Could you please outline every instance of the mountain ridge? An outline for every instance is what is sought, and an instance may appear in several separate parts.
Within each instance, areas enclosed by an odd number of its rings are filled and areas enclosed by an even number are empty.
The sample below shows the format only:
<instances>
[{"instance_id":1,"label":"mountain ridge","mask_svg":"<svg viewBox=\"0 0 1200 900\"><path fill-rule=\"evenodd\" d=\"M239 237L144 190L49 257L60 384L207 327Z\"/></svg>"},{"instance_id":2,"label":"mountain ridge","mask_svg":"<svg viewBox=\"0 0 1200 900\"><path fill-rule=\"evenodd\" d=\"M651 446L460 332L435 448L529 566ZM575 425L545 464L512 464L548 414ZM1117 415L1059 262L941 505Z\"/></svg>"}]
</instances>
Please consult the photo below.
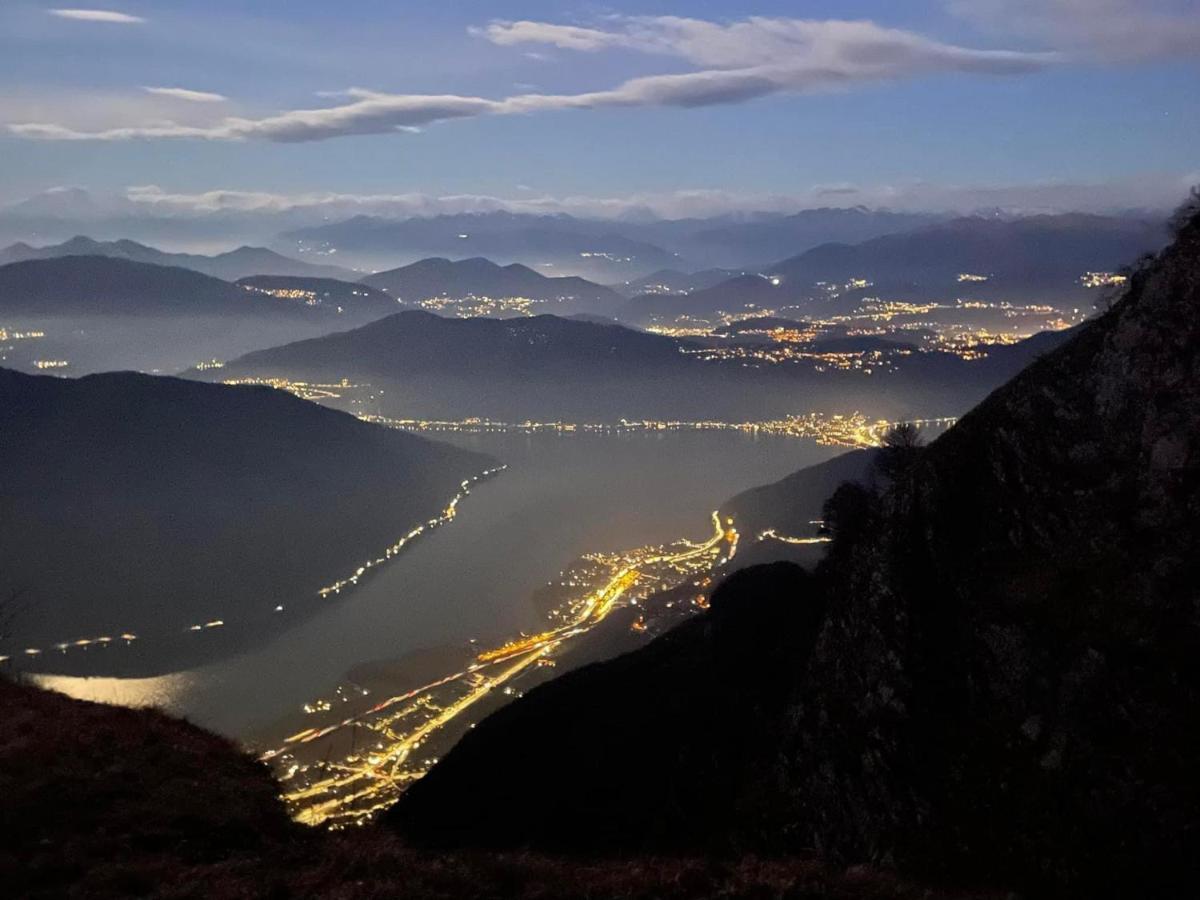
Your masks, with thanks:
<instances>
[{"instance_id":1,"label":"mountain ridge","mask_svg":"<svg viewBox=\"0 0 1200 900\"><path fill-rule=\"evenodd\" d=\"M0 265L37 259L51 259L66 256L104 256L151 264L184 268L227 281L235 281L252 275L283 275L347 279L355 277L355 273L337 266L312 264L286 257L264 247L241 246L233 250L210 256L196 254L166 252L132 240L97 241L83 235L78 235L60 244L36 247L20 241L0 250Z\"/></svg>"},{"instance_id":2,"label":"mountain ridge","mask_svg":"<svg viewBox=\"0 0 1200 900\"><path fill-rule=\"evenodd\" d=\"M947 353L917 354L891 378L786 365L749 368L737 360L704 360L697 353L703 346L688 340L636 330L624 325L545 315L504 319L483 318L453 319L409 309L349 331L258 351L230 360L218 376L323 380L358 379L388 389L378 412L399 417L459 418L479 415L501 420L616 421L623 418L759 420L786 417L801 408L854 412L892 419L914 417L916 408L934 409L953 416L1020 368L1033 356L1066 339L1067 332L1045 332L1010 346L996 347L984 360L966 361ZM219 374L205 371L195 377L214 378Z\"/></svg>"},{"instance_id":3,"label":"mountain ridge","mask_svg":"<svg viewBox=\"0 0 1200 900\"><path fill-rule=\"evenodd\" d=\"M66 256L14 262L0 267L0 311L37 316L127 314L223 313L268 314L286 309L284 305L270 298L245 291L228 282L186 268L153 264L106 256Z\"/></svg>"}]
</instances>

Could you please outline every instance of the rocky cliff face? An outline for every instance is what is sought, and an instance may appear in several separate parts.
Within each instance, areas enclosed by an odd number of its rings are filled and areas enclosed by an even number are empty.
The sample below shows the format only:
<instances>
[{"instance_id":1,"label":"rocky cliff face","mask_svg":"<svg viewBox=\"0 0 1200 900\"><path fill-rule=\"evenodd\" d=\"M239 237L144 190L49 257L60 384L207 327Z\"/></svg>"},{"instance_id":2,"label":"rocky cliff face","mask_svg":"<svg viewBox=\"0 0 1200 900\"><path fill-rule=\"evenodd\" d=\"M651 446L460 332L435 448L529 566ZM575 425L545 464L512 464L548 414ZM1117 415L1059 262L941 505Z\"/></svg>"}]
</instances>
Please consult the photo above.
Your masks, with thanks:
<instances>
[{"instance_id":1,"label":"rocky cliff face","mask_svg":"<svg viewBox=\"0 0 1200 900\"><path fill-rule=\"evenodd\" d=\"M825 512L836 539L815 578L796 583L788 600L818 614L796 617L794 629L742 630L764 649L789 648L756 677L786 686L777 721L746 730L736 750L708 744L714 770L738 772L729 804L698 822L683 799L706 785L680 782L675 769L663 765L652 774L672 786L642 821L627 818L616 844L642 847L686 842L789 851L812 848L846 861L874 860L951 874L972 873L1058 893L1171 894L1194 881L1200 840L1200 782L1190 770L1200 753L1200 220L1193 210L1169 248L1134 274L1125 297L1071 340L1001 388L940 439L896 466L887 489L848 485L833 496ZM625 711L574 703L612 691L661 690L655 671L670 669L673 684L686 684L689 665L698 690L718 693L708 682L725 630L715 609L707 626L639 650L641 687L628 682L629 657L576 673L572 683L537 690L484 723L401 802L392 819L412 835L443 840L536 844L548 840L549 827L518 811L501 831L473 828L470 815L480 804L515 810L543 760L567 752L590 782L587 798L553 807L553 844L571 844L574 829L610 814L606 791L653 766L698 750L680 746L697 736L663 719L647 719L625 755L580 736L607 734ZM483 795L459 789L499 754L511 764ZM569 716L573 737L564 743L556 716ZM739 590L731 585L723 602L737 604Z\"/></svg>"},{"instance_id":2,"label":"rocky cliff face","mask_svg":"<svg viewBox=\"0 0 1200 900\"><path fill-rule=\"evenodd\" d=\"M1164 878L1195 849L1200 792L1189 768L1200 747L1200 630L1200 557L1200 222L1194 217L1157 261L1134 275L1127 296L1069 344L1033 365L916 458L891 490L876 498L841 497L847 521L822 572L829 611L809 664L796 686L785 764L776 774L794 802L791 837L846 856L979 864L1000 871L1023 870L1034 881L1112 887L1115 872L1138 873L1129 888Z\"/></svg>"}]
</instances>

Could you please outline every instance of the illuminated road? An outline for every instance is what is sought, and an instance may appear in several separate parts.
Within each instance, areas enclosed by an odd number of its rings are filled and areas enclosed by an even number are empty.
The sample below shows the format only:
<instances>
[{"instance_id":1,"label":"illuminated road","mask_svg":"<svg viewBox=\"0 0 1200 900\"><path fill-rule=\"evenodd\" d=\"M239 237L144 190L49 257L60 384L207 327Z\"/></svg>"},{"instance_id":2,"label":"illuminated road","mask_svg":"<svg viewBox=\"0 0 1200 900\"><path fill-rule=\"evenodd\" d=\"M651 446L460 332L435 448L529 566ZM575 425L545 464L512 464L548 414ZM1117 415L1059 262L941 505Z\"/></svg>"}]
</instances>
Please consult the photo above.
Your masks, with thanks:
<instances>
[{"instance_id":1,"label":"illuminated road","mask_svg":"<svg viewBox=\"0 0 1200 900\"><path fill-rule=\"evenodd\" d=\"M283 795L296 818L304 823L340 826L362 823L377 811L391 804L405 785L424 774L431 760L408 765L414 751L450 726L464 726L460 719L477 704L537 665L552 665L551 654L604 621L648 574L646 570L667 568L677 572L705 571L727 562L737 552L738 532L712 512L712 534L704 543L681 541L669 548L640 548L623 555L625 561L598 588L592 589L564 623L539 634L526 636L478 653L474 662L465 669L380 702L367 711L321 728L307 729L288 738L282 746L261 755L276 764L285 783L302 781ZM316 765L320 777L307 779L307 767L293 762L297 749L348 728L366 727L384 740L375 750ZM439 706L433 695L445 689L461 692ZM406 721L421 713L430 714L421 722Z\"/></svg>"},{"instance_id":2,"label":"illuminated road","mask_svg":"<svg viewBox=\"0 0 1200 900\"><path fill-rule=\"evenodd\" d=\"M759 534L757 540L773 540L784 543L794 545L807 545L822 544L831 542L832 538L824 535L812 537L797 537L778 534L775 529L767 529Z\"/></svg>"}]
</instances>

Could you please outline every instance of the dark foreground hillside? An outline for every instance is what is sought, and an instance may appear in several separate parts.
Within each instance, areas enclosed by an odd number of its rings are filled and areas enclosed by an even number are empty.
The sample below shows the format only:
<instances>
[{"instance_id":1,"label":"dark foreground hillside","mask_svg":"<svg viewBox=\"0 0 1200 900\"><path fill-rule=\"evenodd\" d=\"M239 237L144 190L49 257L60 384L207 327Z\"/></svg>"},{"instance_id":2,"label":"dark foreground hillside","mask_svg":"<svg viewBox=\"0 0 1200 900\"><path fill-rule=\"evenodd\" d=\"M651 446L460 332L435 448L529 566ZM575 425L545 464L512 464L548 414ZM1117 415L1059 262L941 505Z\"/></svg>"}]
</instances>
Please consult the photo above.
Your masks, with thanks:
<instances>
[{"instance_id":1,"label":"dark foreground hillside","mask_svg":"<svg viewBox=\"0 0 1200 900\"><path fill-rule=\"evenodd\" d=\"M413 900L557 900L749 898L864 900L1001 900L1003 892L928 888L872 868L831 868L810 855L781 861L751 857L721 861L657 857L580 860L525 853L454 852L432 853L409 848L386 829L370 826L339 835L313 830L288 821L267 769L238 752L230 742L155 712L126 710L86 703L0 679L0 883L5 897L334 898L409 898Z\"/></svg>"},{"instance_id":2,"label":"dark foreground hillside","mask_svg":"<svg viewBox=\"0 0 1200 900\"><path fill-rule=\"evenodd\" d=\"M393 809L390 822L412 837L435 844L636 852L705 850L797 852L817 847L831 859L896 863L902 870L979 877L1056 895L1182 896L1194 893L1200 871L1200 579L1200 215L1193 211L1170 248L1133 275L1128 293L1114 308L996 392L931 446L890 455L887 481L841 487L823 515L835 538L828 556L811 577L776 569L748 572L724 585L708 614L630 656L594 666L533 691L479 725Z\"/></svg>"}]
</instances>

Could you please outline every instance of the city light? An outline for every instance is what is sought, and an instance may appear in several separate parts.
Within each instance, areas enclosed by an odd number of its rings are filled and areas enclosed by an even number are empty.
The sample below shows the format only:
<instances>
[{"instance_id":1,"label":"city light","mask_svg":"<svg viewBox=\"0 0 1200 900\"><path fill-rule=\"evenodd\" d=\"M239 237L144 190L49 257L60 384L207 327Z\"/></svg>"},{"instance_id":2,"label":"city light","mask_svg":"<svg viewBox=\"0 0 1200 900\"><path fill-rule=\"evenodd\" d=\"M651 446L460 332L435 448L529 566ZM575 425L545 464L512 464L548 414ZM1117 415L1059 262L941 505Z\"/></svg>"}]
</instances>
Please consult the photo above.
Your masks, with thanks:
<instances>
[{"instance_id":1,"label":"city light","mask_svg":"<svg viewBox=\"0 0 1200 900\"><path fill-rule=\"evenodd\" d=\"M521 636L476 653L471 664L430 683L380 701L365 710L320 727L309 727L286 738L280 746L262 753L261 758L272 763L285 786L284 798L295 817L303 822L341 828L364 823L437 762L437 752L474 724L464 717L489 698L495 703L520 694L513 682L546 677L564 648L573 644L618 610L636 606L640 612L629 629L644 634L656 626L648 617L657 617L659 627L666 627L668 620L707 606L707 599L686 608L669 603L655 610L644 603L656 593L686 583L706 586L712 583L707 574L732 559L737 550L738 530L713 512L711 537L701 542L681 540L669 545L642 547L616 554L587 554L551 584L562 599L546 614L550 627L536 634ZM348 753L331 756L328 749L314 749L316 742L348 730L359 734ZM304 714L318 716L331 711L332 705L326 698L305 704Z\"/></svg>"}]
</instances>

